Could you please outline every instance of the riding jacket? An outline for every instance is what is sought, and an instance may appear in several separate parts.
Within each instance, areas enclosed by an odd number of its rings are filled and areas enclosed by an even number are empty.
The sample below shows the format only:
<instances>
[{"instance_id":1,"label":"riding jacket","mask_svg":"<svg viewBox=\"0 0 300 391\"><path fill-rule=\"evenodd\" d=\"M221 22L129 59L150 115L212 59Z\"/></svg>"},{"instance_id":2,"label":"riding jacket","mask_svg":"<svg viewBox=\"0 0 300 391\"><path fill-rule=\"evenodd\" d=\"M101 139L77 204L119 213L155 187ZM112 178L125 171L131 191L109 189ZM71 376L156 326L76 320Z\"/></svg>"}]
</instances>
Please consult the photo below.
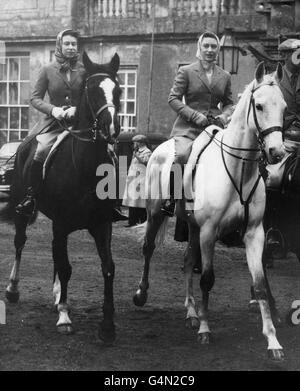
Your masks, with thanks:
<instances>
[{"instance_id":1,"label":"riding jacket","mask_svg":"<svg viewBox=\"0 0 300 391\"><path fill-rule=\"evenodd\" d=\"M233 109L233 105L230 74L215 64L210 84L200 61L188 65L180 67L169 95L168 101L171 107L178 115L173 127L170 137L179 136L184 136L194 140L202 130L192 122L194 111L200 112L205 115L211 115L214 117L223 113L228 118L232 113ZM222 103L222 110L217 106ZM183 101L183 96L185 99L185 104Z\"/></svg>"},{"instance_id":2,"label":"riding jacket","mask_svg":"<svg viewBox=\"0 0 300 391\"><path fill-rule=\"evenodd\" d=\"M34 108L46 115L34 130L37 134L41 129L46 128L41 132L44 133L52 129L53 125L49 129L49 125L53 122L54 117L52 117L51 112L54 107L75 106L79 103L81 86L85 72L83 65L78 61L71 72L70 81L69 81L65 72L61 70L60 64L55 61L52 63L41 68L38 78L31 96L31 103ZM49 98L49 103L44 100L47 91ZM54 123L54 128L58 127Z\"/></svg>"},{"instance_id":3,"label":"riding jacket","mask_svg":"<svg viewBox=\"0 0 300 391\"><path fill-rule=\"evenodd\" d=\"M283 68L283 77L279 84L285 100L287 105L286 111L284 115L284 122L283 126L285 138L291 140L300 142L300 77L298 77L296 85L292 85L291 80L291 73L287 69L285 65Z\"/></svg>"}]
</instances>

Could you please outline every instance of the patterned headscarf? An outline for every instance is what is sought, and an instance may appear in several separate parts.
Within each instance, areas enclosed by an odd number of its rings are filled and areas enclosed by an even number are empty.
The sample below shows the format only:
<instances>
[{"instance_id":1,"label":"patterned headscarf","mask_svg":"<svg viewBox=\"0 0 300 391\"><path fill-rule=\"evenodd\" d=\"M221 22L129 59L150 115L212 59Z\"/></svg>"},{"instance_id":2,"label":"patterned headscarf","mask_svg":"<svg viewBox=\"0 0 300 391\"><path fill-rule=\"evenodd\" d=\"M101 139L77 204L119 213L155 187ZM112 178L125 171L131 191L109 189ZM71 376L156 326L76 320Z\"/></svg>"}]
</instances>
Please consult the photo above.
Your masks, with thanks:
<instances>
[{"instance_id":1,"label":"patterned headscarf","mask_svg":"<svg viewBox=\"0 0 300 391\"><path fill-rule=\"evenodd\" d=\"M71 58L67 58L63 55L62 50L62 38L66 35L70 35L75 37L78 39L79 34L73 30L69 29L68 29L61 31L57 36L56 43L55 56L57 61L61 66L62 71L67 71L73 68L76 64L79 58L79 53L77 53Z\"/></svg>"},{"instance_id":2,"label":"patterned headscarf","mask_svg":"<svg viewBox=\"0 0 300 391\"><path fill-rule=\"evenodd\" d=\"M203 60L202 55L201 57L201 52L200 47L202 42L204 38L213 38L217 41L218 49L219 52L220 48L220 42L218 36L211 32L204 32L199 38L198 40L197 47L196 57L201 60Z\"/></svg>"}]
</instances>

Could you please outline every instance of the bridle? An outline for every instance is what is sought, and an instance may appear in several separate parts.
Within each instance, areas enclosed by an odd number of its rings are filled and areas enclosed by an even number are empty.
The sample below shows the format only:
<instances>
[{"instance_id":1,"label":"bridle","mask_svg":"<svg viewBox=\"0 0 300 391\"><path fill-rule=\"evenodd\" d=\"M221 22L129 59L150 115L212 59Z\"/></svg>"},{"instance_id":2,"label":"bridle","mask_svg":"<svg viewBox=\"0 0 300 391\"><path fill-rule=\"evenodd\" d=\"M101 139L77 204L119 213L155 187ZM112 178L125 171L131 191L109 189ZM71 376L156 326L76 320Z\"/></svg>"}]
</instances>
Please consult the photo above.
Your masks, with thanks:
<instances>
[{"instance_id":1,"label":"bridle","mask_svg":"<svg viewBox=\"0 0 300 391\"><path fill-rule=\"evenodd\" d=\"M251 108L252 107L254 121L256 128L256 135L260 148L260 149L264 154L264 138L268 135L276 131L278 131L282 132L282 127L276 126L270 127L266 129L263 130L260 126L258 122L255 103L254 92L256 91L263 86L278 86L277 84L272 81L269 83L262 84L252 89L251 94L248 112L247 117L247 123L249 123L249 119Z\"/></svg>"},{"instance_id":2,"label":"bridle","mask_svg":"<svg viewBox=\"0 0 300 391\"><path fill-rule=\"evenodd\" d=\"M97 73L88 77L85 82L84 92L86 97L87 103L93 118L93 125L89 128L78 130L68 129L71 135L77 139L81 141L90 142L95 142L99 139L101 139L108 143L111 143L110 135L105 134L103 130L99 128L99 119L101 114L107 109L111 107L115 109L115 105L111 103L107 103L103 105L96 111L94 109L91 103L90 96L89 98L88 84L90 80L96 77L107 77L111 78L110 74L104 73ZM91 132L93 137L87 138L83 138L78 135L86 132Z\"/></svg>"},{"instance_id":3,"label":"bridle","mask_svg":"<svg viewBox=\"0 0 300 391\"><path fill-rule=\"evenodd\" d=\"M224 134L219 142L215 137L215 133L212 137L214 142L220 147L223 164L233 186L238 193L241 205L244 206L244 220L242 232L243 237L245 233L248 225L249 217L249 205L256 190L261 178L260 172L247 198L244 200L243 191L243 186L246 162L254 162L258 163L259 161L266 162L267 158L264 149L264 138L268 135L276 131L282 132L282 127L274 126L263 130L258 123L254 94L260 87L277 85L272 81L269 83L262 84L251 90L251 94L247 117L247 124L249 124L249 118L252 107L254 121L256 129L255 130L255 134L259 145L259 149L243 148L233 147L224 143L223 140ZM229 155L237 159L242 160L241 176L239 185L237 185L226 163L225 156L225 152ZM248 158L239 156L224 149L224 146L231 150L251 152L260 152L260 157L255 159Z\"/></svg>"}]
</instances>

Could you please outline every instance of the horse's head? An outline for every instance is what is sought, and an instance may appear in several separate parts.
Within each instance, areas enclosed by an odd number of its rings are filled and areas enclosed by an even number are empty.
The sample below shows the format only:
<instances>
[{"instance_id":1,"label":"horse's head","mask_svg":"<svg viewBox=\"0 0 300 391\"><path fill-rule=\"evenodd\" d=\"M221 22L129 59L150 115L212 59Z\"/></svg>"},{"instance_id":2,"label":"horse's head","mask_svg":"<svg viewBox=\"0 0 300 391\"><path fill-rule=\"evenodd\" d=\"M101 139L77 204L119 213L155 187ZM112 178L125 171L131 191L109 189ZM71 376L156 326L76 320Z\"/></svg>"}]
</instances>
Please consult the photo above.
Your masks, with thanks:
<instances>
[{"instance_id":1,"label":"horse's head","mask_svg":"<svg viewBox=\"0 0 300 391\"><path fill-rule=\"evenodd\" d=\"M85 94L91 121L93 121L93 127L94 131L109 143L114 143L114 142L120 131L120 127L117 114L120 108L120 101L121 91L117 76L120 61L117 53L114 55L109 63L100 65L92 62L85 52L83 54L83 63L87 73L87 77L85 83Z\"/></svg>"},{"instance_id":2,"label":"horse's head","mask_svg":"<svg viewBox=\"0 0 300 391\"><path fill-rule=\"evenodd\" d=\"M284 112L286 108L286 104L278 84L282 78L283 73L281 64L278 64L276 71L273 75L265 75L265 68L263 63L260 63L257 68L255 74L255 79L252 85L247 121L250 127L255 129L259 141L267 156L268 162L272 164L280 161L283 157L285 152L283 144L283 133L282 135L283 118Z\"/></svg>"}]
</instances>

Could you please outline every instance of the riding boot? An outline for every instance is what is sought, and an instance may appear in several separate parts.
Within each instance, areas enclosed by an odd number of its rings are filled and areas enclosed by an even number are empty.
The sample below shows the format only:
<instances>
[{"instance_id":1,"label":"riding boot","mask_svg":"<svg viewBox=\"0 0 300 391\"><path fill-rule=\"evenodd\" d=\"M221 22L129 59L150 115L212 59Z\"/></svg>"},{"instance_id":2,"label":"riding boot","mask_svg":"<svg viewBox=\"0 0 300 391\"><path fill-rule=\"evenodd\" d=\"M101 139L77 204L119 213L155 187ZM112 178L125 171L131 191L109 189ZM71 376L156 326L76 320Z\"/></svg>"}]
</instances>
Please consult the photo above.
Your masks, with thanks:
<instances>
[{"instance_id":1,"label":"riding boot","mask_svg":"<svg viewBox=\"0 0 300 391\"><path fill-rule=\"evenodd\" d=\"M164 201L161 207L161 212L167 216L169 217L173 217L174 215L175 206L175 202L174 198L171 197L170 199Z\"/></svg>"},{"instance_id":2,"label":"riding boot","mask_svg":"<svg viewBox=\"0 0 300 391\"><path fill-rule=\"evenodd\" d=\"M29 185L26 196L22 202L16 206L16 212L25 216L30 217L33 213L35 209L36 205L36 199L40 192L41 187L42 183L42 179L43 163L35 160L33 160L31 164L29 176Z\"/></svg>"},{"instance_id":3,"label":"riding boot","mask_svg":"<svg viewBox=\"0 0 300 391\"><path fill-rule=\"evenodd\" d=\"M268 207L265 216L265 221L267 221L266 238L266 244L267 248L271 250L278 249L282 248L283 244L282 241L282 237L280 232L278 228L279 224L279 219L278 215L280 208L280 196L279 192L267 191L267 203Z\"/></svg>"},{"instance_id":4,"label":"riding boot","mask_svg":"<svg viewBox=\"0 0 300 391\"><path fill-rule=\"evenodd\" d=\"M121 211L118 207L114 207L116 208L113 208L112 215L112 220L113 222L122 221L128 220L128 218L124 213L123 215Z\"/></svg>"},{"instance_id":5,"label":"riding boot","mask_svg":"<svg viewBox=\"0 0 300 391\"><path fill-rule=\"evenodd\" d=\"M163 214L169 217L170 217L174 216L175 204L176 204L174 196L174 173L175 172L171 171L170 176L170 198L164 201L160 209Z\"/></svg>"}]
</instances>

